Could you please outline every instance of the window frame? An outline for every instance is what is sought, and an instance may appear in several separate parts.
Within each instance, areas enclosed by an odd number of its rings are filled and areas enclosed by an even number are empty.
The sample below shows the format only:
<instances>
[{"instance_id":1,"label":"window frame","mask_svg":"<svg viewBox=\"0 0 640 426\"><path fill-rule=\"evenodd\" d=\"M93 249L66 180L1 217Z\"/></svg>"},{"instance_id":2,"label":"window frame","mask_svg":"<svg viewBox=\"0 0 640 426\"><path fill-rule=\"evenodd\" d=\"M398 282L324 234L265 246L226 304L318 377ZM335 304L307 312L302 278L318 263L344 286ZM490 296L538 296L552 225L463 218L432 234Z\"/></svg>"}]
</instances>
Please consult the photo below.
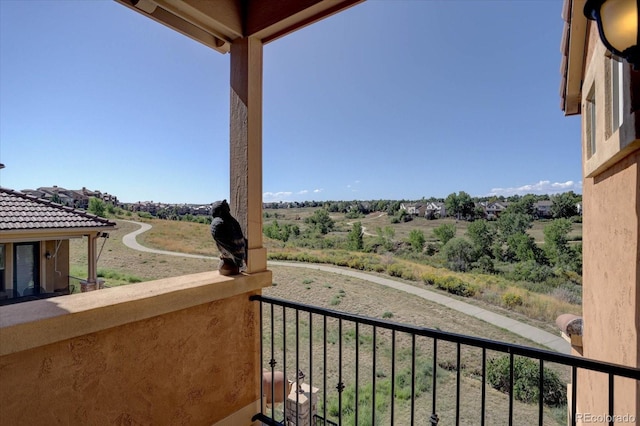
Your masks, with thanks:
<instances>
[{"instance_id":1,"label":"window frame","mask_svg":"<svg viewBox=\"0 0 640 426\"><path fill-rule=\"evenodd\" d=\"M609 110L607 115L608 125L608 138L621 127L624 121L624 64L622 60L616 56L608 56L607 78L608 92L607 91Z\"/></svg>"},{"instance_id":2,"label":"window frame","mask_svg":"<svg viewBox=\"0 0 640 426\"><path fill-rule=\"evenodd\" d=\"M597 139L596 134L597 128L596 119L597 121L596 106L596 94L595 85L592 85L586 98L586 125L585 138L587 159L591 158L597 151Z\"/></svg>"}]
</instances>

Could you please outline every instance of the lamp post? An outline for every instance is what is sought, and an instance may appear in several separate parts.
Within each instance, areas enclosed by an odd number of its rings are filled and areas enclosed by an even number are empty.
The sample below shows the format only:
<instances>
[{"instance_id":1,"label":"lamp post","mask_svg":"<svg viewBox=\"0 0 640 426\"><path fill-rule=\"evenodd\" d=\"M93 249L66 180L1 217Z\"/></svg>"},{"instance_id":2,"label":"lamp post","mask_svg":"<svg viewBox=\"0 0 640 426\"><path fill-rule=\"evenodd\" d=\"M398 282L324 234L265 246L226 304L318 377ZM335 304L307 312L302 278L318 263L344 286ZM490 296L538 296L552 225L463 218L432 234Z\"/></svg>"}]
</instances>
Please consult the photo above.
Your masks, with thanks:
<instances>
[{"instance_id":1,"label":"lamp post","mask_svg":"<svg viewBox=\"0 0 640 426\"><path fill-rule=\"evenodd\" d=\"M584 9L584 14L588 19L596 21L600 37L606 48L614 54L624 59L628 62L633 65L634 69L640 69L640 46L639 22L640 0L587 0Z\"/></svg>"}]
</instances>

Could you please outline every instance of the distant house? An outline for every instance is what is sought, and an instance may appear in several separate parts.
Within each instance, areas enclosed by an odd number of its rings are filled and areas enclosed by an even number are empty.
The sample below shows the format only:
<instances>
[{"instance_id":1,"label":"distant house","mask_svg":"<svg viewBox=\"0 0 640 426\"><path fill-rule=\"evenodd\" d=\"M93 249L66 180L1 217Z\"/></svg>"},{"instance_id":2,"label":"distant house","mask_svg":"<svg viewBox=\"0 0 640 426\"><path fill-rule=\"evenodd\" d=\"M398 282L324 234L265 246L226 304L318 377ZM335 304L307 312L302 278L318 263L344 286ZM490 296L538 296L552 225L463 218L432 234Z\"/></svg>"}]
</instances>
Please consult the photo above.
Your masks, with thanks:
<instances>
[{"instance_id":1,"label":"distant house","mask_svg":"<svg viewBox=\"0 0 640 426\"><path fill-rule=\"evenodd\" d=\"M37 189L44 194L41 198L46 200L54 202L62 205L74 207L74 199L72 195L69 195L69 191L63 188L55 186L51 187L41 187Z\"/></svg>"},{"instance_id":2,"label":"distant house","mask_svg":"<svg viewBox=\"0 0 640 426\"><path fill-rule=\"evenodd\" d=\"M541 200L534 203L534 209L535 213L538 218L552 218L552 213L551 209L553 202L549 200Z\"/></svg>"},{"instance_id":3,"label":"distant house","mask_svg":"<svg viewBox=\"0 0 640 426\"><path fill-rule=\"evenodd\" d=\"M480 206L484 212L486 219L490 220L498 218L502 213L506 210L508 203L504 202L481 202Z\"/></svg>"},{"instance_id":4,"label":"distant house","mask_svg":"<svg viewBox=\"0 0 640 426\"><path fill-rule=\"evenodd\" d=\"M85 187L79 190L69 190L55 185L51 187L41 187L35 190L28 189L24 189L20 192L34 197L44 199L48 201L55 202L62 205L87 210L90 198L97 198L115 206L119 205L117 197L113 195L96 191L89 190Z\"/></svg>"},{"instance_id":5,"label":"distant house","mask_svg":"<svg viewBox=\"0 0 640 426\"><path fill-rule=\"evenodd\" d=\"M429 202L425 207L425 211L424 216L429 219L434 219L446 217L446 210L444 202Z\"/></svg>"},{"instance_id":6,"label":"distant house","mask_svg":"<svg viewBox=\"0 0 640 426\"><path fill-rule=\"evenodd\" d=\"M61 295L69 293L69 276L70 262L69 239L74 238L88 237L88 259L93 259L88 265L85 289L91 289L97 286L96 243L97 238L114 229L116 224L106 219L19 192L0 187L0 304L12 303Z\"/></svg>"},{"instance_id":7,"label":"distant house","mask_svg":"<svg viewBox=\"0 0 640 426\"><path fill-rule=\"evenodd\" d=\"M403 203L399 206L401 210L405 210L408 214L416 216L424 216L426 210L426 206L422 204L416 203Z\"/></svg>"}]
</instances>

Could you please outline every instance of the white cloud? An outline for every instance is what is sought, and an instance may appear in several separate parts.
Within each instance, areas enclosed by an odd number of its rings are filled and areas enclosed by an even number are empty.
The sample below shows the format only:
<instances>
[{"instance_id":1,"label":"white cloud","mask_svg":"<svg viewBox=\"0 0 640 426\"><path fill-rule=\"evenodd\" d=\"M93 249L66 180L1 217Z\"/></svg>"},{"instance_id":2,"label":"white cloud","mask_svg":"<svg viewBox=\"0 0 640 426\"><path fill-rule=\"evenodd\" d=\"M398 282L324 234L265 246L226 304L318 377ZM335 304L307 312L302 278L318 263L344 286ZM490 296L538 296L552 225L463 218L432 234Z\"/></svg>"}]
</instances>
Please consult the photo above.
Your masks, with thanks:
<instances>
[{"instance_id":1,"label":"white cloud","mask_svg":"<svg viewBox=\"0 0 640 426\"><path fill-rule=\"evenodd\" d=\"M290 197L293 193L290 191L282 191L278 192L264 192L263 195L263 201L266 202L287 201L285 200Z\"/></svg>"},{"instance_id":2,"label":"white cloud","mask_svg":"<svg viewBox=\"0 0 640 426\"><path fill-rule=\"evenodd\" d=\"M582 184L580 181L576 182L570 180L565 182L552 182L548 180L542 180L536 183L524 185L519 187L499 188L492 188L488 195L505 196L532 194L551 194L572 191L577 192L581 192Z\"/></svg>"},{"instance_id":3,"label":"white cloud","mask_svg":"<svg viewBox=\"0 0 640 426\"><path fill-rule=\"evenodd\" d=\"M319 193L323 191L323 189L316 189L312 192L317 193Z\"/></svg>"},{"instance_id":4,"label":"white cloud","mask_svg":"<svg viewBox=\"0 0 640 426\"><path fill-rule=\"evenodd\" d=\"M303 195L308 193L309 191L305 189L306 190L302 190L296 193L299 195Z\"/></svg>"}]
</instances>

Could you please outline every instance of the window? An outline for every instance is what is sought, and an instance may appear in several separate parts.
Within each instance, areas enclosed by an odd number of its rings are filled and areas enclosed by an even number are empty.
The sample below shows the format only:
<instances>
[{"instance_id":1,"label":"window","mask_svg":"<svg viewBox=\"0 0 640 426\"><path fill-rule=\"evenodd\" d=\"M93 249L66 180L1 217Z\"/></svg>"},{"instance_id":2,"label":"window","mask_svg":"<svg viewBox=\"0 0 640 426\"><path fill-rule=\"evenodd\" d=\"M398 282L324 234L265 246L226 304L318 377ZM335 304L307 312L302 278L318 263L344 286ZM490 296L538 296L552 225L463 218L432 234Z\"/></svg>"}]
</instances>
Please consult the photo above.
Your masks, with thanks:
<instances>
[{"instance_id":1,"label":"window","mask_svg":"<svg viewBox=\"0 0 640 426\"><path fill-rule=\"evenodd\" d=\"M596 110L595 91L595 87L592 87L586 99L586 144L587 158L589 158L595 154L596 150Z\"/></svg>"},{"instance_id":2,"label":"window","mask_svg":"<svg viewBox=\"0 0 640 426\"><path fill-rule=\"evenodd\" d=\"M611 123L610 132L613 133L622 125L623 119L623 106L624 102L623 79L623 64L621 60L615 57L610 57L610 78L611 114Z\"/></svg>"},{"instance_id":3,"label":"window","mask_svg":"<svg viewBox=\"0 0 640 426\"><path fill-rule=\"evenodd\" d=\"M40 294L39 271L39 242L32 243L16 243L14 246L14 290L17 296L23 296L36 295Z\"/></svg>"},{"instance_id":4,"label":"window","mask_svg":"<svg viewBox=\"0 0 640 426\"><path fill-rule=\"evenodd\" d=\"M4 244L0 244L0 292L4 292L6 291L5 272L6 268L5 267L6 252L6 248Z\"/></svg>"}]
</instances>

